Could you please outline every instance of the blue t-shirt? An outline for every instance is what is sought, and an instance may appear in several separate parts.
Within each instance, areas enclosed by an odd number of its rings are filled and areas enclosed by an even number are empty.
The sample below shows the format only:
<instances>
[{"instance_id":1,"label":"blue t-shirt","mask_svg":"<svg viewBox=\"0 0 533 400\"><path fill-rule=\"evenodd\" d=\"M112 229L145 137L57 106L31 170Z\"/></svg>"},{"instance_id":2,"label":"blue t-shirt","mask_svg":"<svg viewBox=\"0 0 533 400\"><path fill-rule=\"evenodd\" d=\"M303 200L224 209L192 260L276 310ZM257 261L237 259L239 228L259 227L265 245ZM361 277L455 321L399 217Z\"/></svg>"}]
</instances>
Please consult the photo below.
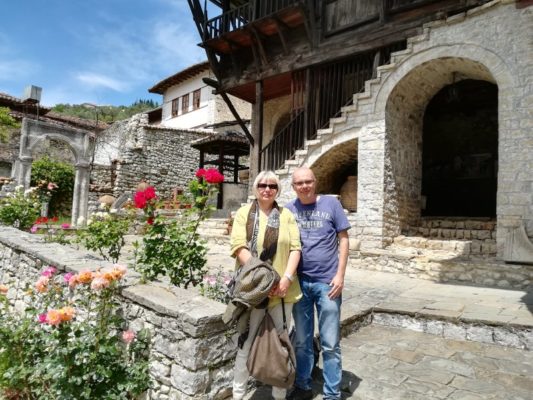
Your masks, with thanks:
<instances>
[{"instance_id":1,"label":"blue t-shirt","mask_svg":"<svg viewBox=\"0 0 533 400\"><path fill-rule=\"evenodd\" d=\"M299 228L302 247L302 253L298 269L298 274L317 282L330 283L338 270L338 233L351 227L349 222L340 203L335 197L321 195L314 204L303 205L297 198L284 206L295 214Z\"/></svg>"}]
</instances>

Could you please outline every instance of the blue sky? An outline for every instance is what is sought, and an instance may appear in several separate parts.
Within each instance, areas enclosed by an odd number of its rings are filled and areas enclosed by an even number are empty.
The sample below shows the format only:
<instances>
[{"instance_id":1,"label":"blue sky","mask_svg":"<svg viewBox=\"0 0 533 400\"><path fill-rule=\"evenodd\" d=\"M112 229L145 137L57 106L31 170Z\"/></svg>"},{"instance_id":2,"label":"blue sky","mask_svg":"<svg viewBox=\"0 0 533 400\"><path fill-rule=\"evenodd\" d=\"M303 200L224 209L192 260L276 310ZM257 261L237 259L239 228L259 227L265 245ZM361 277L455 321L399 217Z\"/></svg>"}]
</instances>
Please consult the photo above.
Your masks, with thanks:
<instances>
[{"instance_id":1,"label":"blue sky","mask_svg":"<svg viewBox=\"0 0 533 400\"><path fill-rule=\"evenodd\" d=\"M129 105L138 99L152 99L161 103L162 96L148 93L148 89L158 82L188 66L206 59L205 53L197 44L200 40L186 0L10 0L2 2L0 14L0 91L21 98L25 87L32 84L43 88L41 102L45 107L61 103L80 104L86 102L102 105Z\"/></svg>"}]
</instances>

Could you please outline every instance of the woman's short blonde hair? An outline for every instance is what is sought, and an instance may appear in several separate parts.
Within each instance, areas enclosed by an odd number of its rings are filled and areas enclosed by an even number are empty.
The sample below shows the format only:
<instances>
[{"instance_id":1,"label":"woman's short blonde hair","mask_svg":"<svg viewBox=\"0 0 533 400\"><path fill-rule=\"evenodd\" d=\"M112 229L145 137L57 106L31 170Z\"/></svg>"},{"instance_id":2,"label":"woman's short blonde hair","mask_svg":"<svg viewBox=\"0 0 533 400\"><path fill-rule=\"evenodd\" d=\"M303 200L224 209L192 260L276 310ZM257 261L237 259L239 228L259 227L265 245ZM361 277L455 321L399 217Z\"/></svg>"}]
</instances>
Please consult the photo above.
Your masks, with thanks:
<instances>
[{"instance_id":1,"label":"woman's short blonde hair","mask_svg":"<svg viewBox=\"0 0 533 400\"><path fill-rule=\"evenodd\" d=\"M265 170L267 171L261 171L256 177L253 184L253 192L257 199L258 196L259 198L258 188L258 184L262 181L264 180L269 181L273 181L277 184L278 188L277 190L276 197L278 197L281 191L281 187L279 178L278 177L274 172L270 170Z\"/></svg>"}]
</instances>

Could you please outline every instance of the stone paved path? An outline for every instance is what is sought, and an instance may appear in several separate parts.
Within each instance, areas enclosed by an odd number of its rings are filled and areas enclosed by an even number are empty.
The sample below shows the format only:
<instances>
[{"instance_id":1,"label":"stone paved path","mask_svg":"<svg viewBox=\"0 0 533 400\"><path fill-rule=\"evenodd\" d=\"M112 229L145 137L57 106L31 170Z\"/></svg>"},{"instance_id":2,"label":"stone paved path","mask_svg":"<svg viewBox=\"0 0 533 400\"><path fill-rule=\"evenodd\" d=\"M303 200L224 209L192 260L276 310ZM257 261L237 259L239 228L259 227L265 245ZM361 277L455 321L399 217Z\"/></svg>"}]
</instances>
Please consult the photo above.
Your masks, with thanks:
<instances>
[{"instance_id":1,"label":"stone paved path","mask_svg":"<svg viewBox=\"0 0 533 400\"><path fill-rule=\"evenodd\" d=\"M341 343L343 351L343 397L356 400L431 400L435 399L458 400L533 400L533 291L510 290L450 284L410 278L404 275L362 270L350 266L346 275L342 314L344 338ZM228 241L218 240L209 244L208 268L233 270L234 260L228 256ZM270 399L270 387L260 386L249 391L247 399L260 400ZM321 400L320 372L315 379L315 399Z\"/></svg>"},{"instance_id":2,"label":"stone paved path","mask_svg":"<svg viewBox=\"0 0 533 400\"><path fill-rule=\"evenodd\" d=\"M399 399L422 400L529 400L533 399L533 352L500 346L468 341L445 339L434 335L417 332L407 329L392 328L373 324L362 328L356 333L350 335L342 341L343 357L343 398L358 400L394 400ZM270 387L260 387L250 393L248 399L265 400L270 398ZM315 387L315 399L322 399L321 386L317 383Z\"/></svg>"}]
</instances>

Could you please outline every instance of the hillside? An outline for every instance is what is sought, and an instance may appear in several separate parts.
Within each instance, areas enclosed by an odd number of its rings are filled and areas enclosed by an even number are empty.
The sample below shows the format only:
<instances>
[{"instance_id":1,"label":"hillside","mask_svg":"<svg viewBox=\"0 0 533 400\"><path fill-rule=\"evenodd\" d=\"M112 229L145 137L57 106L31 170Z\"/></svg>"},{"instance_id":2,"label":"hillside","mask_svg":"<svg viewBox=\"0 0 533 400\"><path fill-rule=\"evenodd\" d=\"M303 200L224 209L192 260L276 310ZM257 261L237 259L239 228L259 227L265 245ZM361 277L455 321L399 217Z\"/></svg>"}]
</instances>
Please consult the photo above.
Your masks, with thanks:
<instances>
[{"instance_id":1,"label":"hillside","mask_svg":"<svg viewBox=\"0 0 533 400\"><path fill-rule=\"evenodd\" d=\"M51 110L66 115L73 116L94 121L96 120L111 123L117 121L126 119L136 114L151 110L158 107L158 103L151 100L138 100L129 106L92 105L87 103L83 104L57 104Z\"/></svg>"}]
</instances>

